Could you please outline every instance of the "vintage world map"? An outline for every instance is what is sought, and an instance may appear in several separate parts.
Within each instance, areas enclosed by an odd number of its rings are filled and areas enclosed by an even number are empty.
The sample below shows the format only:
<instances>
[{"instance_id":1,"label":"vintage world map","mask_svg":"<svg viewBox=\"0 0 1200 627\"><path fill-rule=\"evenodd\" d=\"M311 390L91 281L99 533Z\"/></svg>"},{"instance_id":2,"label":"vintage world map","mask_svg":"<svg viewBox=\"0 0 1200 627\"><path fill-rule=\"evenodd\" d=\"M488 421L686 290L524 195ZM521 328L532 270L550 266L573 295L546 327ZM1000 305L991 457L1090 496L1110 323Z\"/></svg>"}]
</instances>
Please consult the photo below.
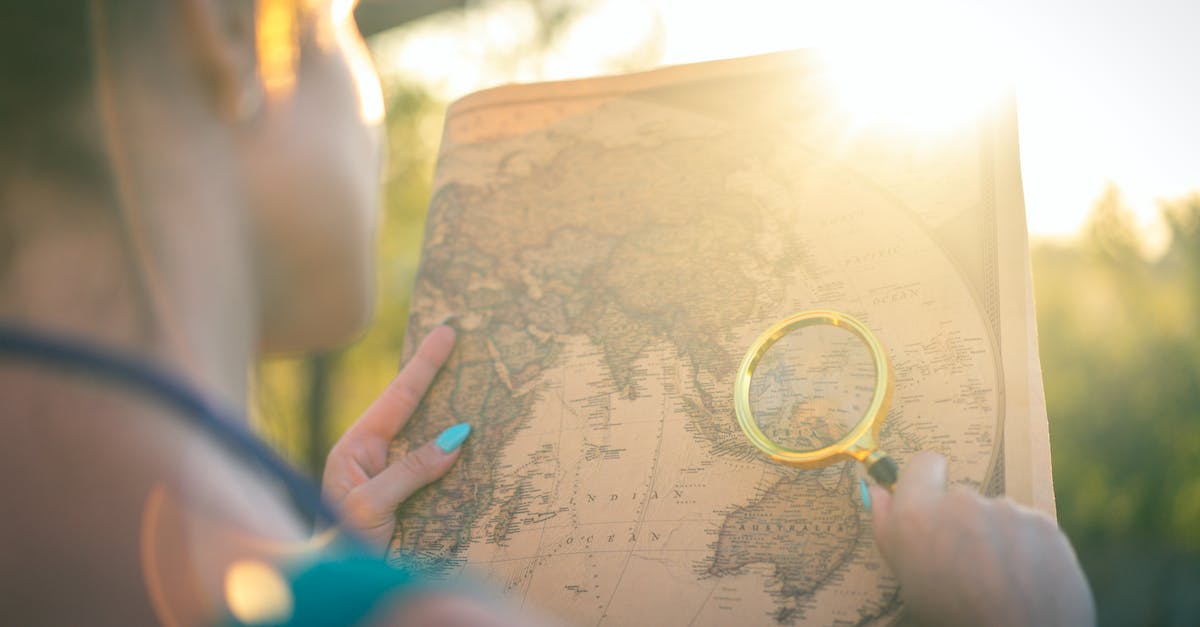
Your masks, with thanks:
<instances>
[{"instance_id":1,"label":"vintage world map","mask_svg":"<svg viewBox=\"0 0 1200 627\"><path fill-rule=\"evenodd\" d=\"M820 83L790 61L716 71L666 70L626 84L617 79L503 89L459 102L449 113L412 309L409 338L418 338L447 314L458 314L459 344L396 449L428 440L448 425L466 420L475 428L454 471L403 506L392 552L412 556L441 577L471 577L522 603L580 625L862 624L892 623L900 611L896 582L874 548L869 517L857 495L860 469L848 463L806 471L777 465L760 455L739 431L732 408L732 381L743 352L760 331L787 314L810 309L838 309L864 320L888 348L896 373L895 401L882 433L883 446L901 463L921 449L947 454L952 480L994 493L1004 491L1005 371L1001 357L995 229L968 227L989 221L989 145L974 128L944 140L937 159L895 142L873 151L879 137L847 141ZM902 172L925 167L928 181Z\"/></svg>"}]
</instances>

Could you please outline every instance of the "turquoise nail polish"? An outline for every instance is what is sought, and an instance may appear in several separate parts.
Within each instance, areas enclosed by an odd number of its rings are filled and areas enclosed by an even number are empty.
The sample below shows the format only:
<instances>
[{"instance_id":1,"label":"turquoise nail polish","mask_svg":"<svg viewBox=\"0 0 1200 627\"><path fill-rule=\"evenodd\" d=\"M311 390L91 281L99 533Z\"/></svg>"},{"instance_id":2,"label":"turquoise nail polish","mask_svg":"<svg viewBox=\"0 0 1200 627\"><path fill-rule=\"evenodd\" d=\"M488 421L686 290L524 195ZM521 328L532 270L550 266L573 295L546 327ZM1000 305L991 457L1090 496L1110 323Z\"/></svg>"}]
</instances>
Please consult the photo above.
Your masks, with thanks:
<instances>
[{"instance_id":1,"label":"turquoise nail polish","mask_svg":"<svg viewBox=\"0 0 1200 627\"><path fill-rule=\"evenodd\" d=\"M871 497L865 480L860 479L860 493L863 504L866 511L870 511L871 507Z\"/></svg>"},{"instance_id":2,"label":"turquoise nail polish","mask_svg":"<svg viewBox=\"0 0 1200 627\"><path fill-rule=\"evenodd\" d=\"M446 453L452 452L459 448L471 432L471 425L465 422L453 426L442 432L436 439L436 445Z\"/></svg>"}]
</instances>

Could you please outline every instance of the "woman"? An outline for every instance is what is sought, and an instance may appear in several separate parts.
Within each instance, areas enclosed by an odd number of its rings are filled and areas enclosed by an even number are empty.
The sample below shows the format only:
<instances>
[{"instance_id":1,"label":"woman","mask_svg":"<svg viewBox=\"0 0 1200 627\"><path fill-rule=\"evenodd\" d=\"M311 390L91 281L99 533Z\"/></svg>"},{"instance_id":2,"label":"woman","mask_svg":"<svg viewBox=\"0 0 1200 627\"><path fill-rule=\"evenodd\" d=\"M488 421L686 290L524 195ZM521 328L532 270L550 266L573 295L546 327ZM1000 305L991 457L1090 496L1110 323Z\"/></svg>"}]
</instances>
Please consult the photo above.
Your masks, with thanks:
<instances>
[{"instance_id":1,"label":"woman","mask_svg":"<svg viewBox=\"0 0 1200 627\"><path fill-rule=\"evenodd\" d=\"M0 466L4 489L2 616L18 624L186 624L220 622L498 624L512 621L465 590L435 587L358 555L382 553L393 530L396 505L452 468L470 426L459 426L388 464L387 447L452 349L454 330L444 326L429 334L408 365L331 451L323 484L325 500L337 509L344 527L314 534L295 504L306 504L323 528L333 516L254 442L220 420L246 413L247 374L260 351L302 351L334 347L359 333L370 310L372 245L382 151L379 89L352 20L352 2L277 0L252 2L79 0L65 3L14 3L0 18L0 316L9 351L0 362L0 408L5 430ZM907 605L917 618L934 623L1090 623L1091 598L1072 551L1051 521L1013 505L945 489L944 463L932 455L910 463L894 495L874 492L878 544L900 579Z\"/></svg>"},{"instance_id":2,"label":"woman","mask_svg":"<svg viewBox=\"0 0 1200 627\"><path fill-rule=\"evenodd\" d=\"M140 358L173 375L236 415L246 415L247 374L259 350L298 351L334 346L359 333L370 311L371 263L382 148L378 89L346 3L143 2L26 3L0 18L0 46L4 46L0 156L3 205L2 317L5 324ZM278 564L287 553L314 550L305 524L271 481L227 446L139 390L22 361L0 362L0 399L7 437L0 468L7 489L3 540L5 622L56 624L210 623L229 609L239 563ZM453 465L465 426L387 466L387 445L450 349L454 333L447 328L433 332L410 365L330 454L324 485L328 501L343 508L345 521L380 551L390 536L396 503Z\"/></svg>"}]
</instances>

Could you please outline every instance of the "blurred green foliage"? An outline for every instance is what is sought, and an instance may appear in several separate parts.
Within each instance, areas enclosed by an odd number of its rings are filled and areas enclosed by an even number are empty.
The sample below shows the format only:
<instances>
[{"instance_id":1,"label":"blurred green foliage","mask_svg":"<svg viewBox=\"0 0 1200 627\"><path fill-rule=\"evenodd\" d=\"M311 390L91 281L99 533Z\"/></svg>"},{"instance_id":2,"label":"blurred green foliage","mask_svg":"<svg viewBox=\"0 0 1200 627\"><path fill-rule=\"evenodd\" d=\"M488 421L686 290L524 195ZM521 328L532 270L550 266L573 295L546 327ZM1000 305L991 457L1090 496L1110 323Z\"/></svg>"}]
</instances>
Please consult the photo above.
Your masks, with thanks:
<instances>
[{"instance_id":1,"label":"blurred green foliage","mask_svg":"<svg viewBox=\"0 0 1200 627\"><path fill-rule=\"evenodd\" d=\"M1041 355L1046 392L1060 523L1073 541L1096 592L1102 624L1194 624L1200 622L1200 601L1191 601L1200 580L1200 422L1200 194L1163 206L1172 241L1165 254L1150 260L1117 190L1109 189L1098 202L1081 238L1068 244L1038 244L1032 248ZM411 289L414 281L444 106L415 84L388 84L388 140L391 150L384 176L386 191L380 237L376 318L367 333L351 347L333 354L264 362L257 371L258 425L262 433L298 465L318 475L328 448L386 384L398 367Z\"/></svg>"},{"instance_id":2,"label":"blurred green foliage","mask_svg":"<svg viewBox=\"0 0 1200 627\"><path fill-rule=\"evenodd\" d=\"M1072 246L1037 246L1033 256L1041 354L1046 388L1060 521L1079 544L1140 543L1200 551L1200 236L1200 195L1180 201L1164 209L1174 237L1167 253L1155 261L1144 258L1131 220L1116 191L1110 189L1096 206L1079 244Z\"/></svg>"},{"instance_id":3,"label":"blurred green foliage","mask_svg":"<svg viewBox=\"0 0 1200 627\"><path fill-rule=\"evenodd\" d=\"M1070 245L1039 245L1032 250L1041 357L1048 409L1059 522L1073 542L1096 595L1101 625L1200 625L1200 481L1200 194L1163 205L1163 215L1172 233L1169 247L1163 256L1149 260L1117 190L1110 188L1096 205L1079 241Z\"/></svg>"}]
</instances>

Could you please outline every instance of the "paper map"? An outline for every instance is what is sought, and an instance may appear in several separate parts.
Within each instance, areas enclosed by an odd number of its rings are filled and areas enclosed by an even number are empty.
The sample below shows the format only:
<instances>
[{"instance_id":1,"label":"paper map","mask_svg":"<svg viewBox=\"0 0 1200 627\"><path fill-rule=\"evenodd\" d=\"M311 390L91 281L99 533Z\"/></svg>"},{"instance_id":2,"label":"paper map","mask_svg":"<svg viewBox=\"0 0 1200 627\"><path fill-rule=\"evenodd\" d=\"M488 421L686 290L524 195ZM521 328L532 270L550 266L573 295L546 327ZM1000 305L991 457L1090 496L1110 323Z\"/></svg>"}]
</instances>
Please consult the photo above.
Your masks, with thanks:
<instances>
[{"instance_id":1,"label":"paper map","mask_svg":"<svg viewBox=\"0 0 1200 627\"><path fill-rule=\"evenodd\" d=\"M447 119L409 327L407 350L447 313L460 315L458 347L396 447L398 452L462 420L475 427L455 470L402 506L393 551L413 554L441 576L479 579L515 601L581 625L890 624L901 614L897 585L873 544L869 516L857 496L860 469L852 463L801 471L769 462L743 438L732 409L732 383L739 361L753 338L776 320L800 310L833 308L869 324L889 351L896 374L894 402L881 441L901 466L918 450L933 449L948 456L950 479L1053 512L1044 403L1037 354L1012 101L955 131L915 138L885 129L859 127L840 113L813 54L793 53L664 69L630 76L501 88L469 96L451 107Z\"/></svg>"}]
</instances>

